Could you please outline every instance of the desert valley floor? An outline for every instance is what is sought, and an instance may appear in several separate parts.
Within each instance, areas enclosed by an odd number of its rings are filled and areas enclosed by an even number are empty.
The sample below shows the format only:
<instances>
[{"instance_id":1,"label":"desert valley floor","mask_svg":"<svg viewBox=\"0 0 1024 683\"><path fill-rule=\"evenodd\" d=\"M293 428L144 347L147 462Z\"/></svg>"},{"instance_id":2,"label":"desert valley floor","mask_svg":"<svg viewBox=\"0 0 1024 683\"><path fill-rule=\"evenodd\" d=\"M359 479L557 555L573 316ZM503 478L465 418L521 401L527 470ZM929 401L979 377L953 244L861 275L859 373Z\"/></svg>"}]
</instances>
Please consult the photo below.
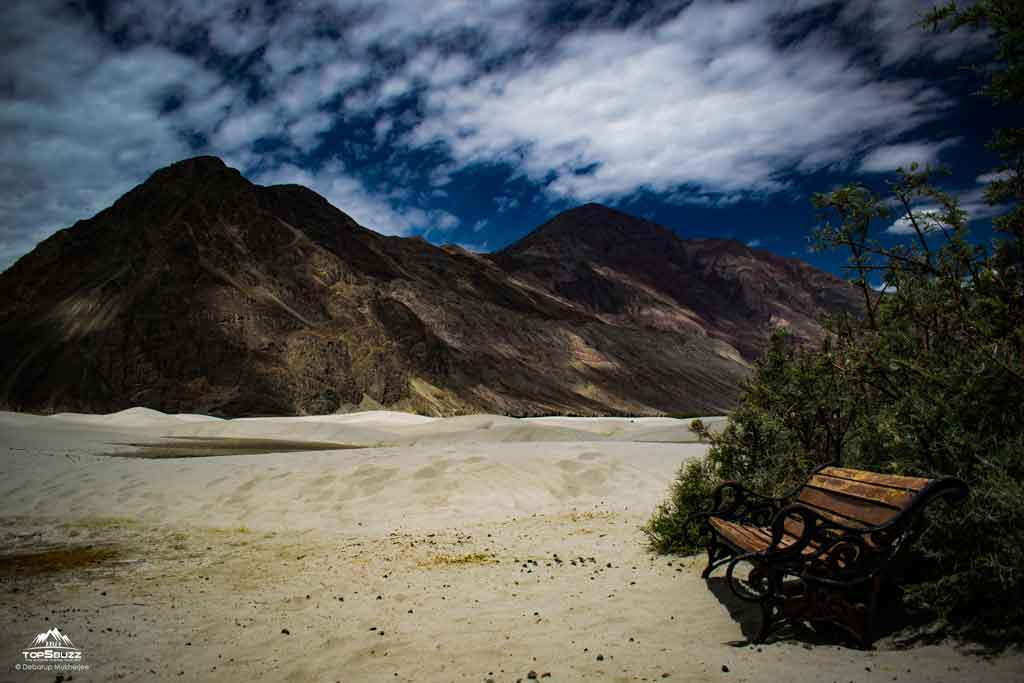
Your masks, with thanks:
<instances>
[{"instance_id":1,"label":"desert valley floor","mask_svg":"<svg viewBox=\"0 0 1024 683\"><path fill-rule=\"evenodd\" d=\"M22 651L36 635L56 626L80 648L89 670L64 680L429 681L605 680L612 681L1019 681L1024 679L1024 658L1017 652L986 658L953 643L900 647L891 637L868 653L796 634L757 647L747 643L759 614L731 597L721 579L700 580L704 557L660 557L646 549L641 528L682 462L705 454L685 421L666 418L512 418L485 416L437 419L386 411L300 418L217 419L134 409L107 416L0 414L0 681L55 681L55 673L17 671Z\"/></svg>"}]
</instances>

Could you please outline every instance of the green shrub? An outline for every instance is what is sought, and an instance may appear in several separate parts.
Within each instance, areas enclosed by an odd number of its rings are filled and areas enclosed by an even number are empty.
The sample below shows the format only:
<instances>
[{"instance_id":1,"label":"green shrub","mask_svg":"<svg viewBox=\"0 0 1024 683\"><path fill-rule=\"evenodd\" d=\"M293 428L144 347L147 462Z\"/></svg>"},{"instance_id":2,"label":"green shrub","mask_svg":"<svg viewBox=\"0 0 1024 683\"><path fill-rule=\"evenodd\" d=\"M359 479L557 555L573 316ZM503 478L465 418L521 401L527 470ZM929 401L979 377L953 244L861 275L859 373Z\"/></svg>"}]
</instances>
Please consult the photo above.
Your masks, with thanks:
<instances>
[{"instance_id":1,"label":"green shrub","mask_svg":"<svg viewBox=\"0 0 1024 683\"><path fill-rule=\"evenodd\" d=\"M968 500L955 508L936 502L930 511L931 524L916 546L919 553L907 582L909 601L932 611L943 623L970 637L1024 640L1024 208L1024 129L997 132L992 147L1002 158L1004 175L990 186L988 197L1007 205L1008 212L992 221L1000 236L987 250L969 240L966 217L955 199L934 187L930 171L912 166L890 185L892 198L883 198L856 184L814 198L826 220L813 236L818 249L846 248L853 282L862 289L864 306L861 316L839 316L825 321L829 340L818 350L797 350L783 334L776 335L744 389L741 402L722 433L708 436L711 446L706 460L686 463L644 530L652 547L660 551L695 551L701 542L686 517L709 506L709 493L719 482L734 479L764 493L782 493L801 483L810 467L828 461L883 472L931 477L956 475L972 489ZM989 92L1005 100L1020 101L1022 68L1020 12L1004 1L984 0L964 13L946 7L935 15L936 22L952 20L954 25L990 19L1004 64L994 70ZM892 206L905 207L900 217L914 230L910 244L893 246L872 238L879 228L893 223ZM868 282L882 273L887 293L879 295Z\"/></svg>"}]
</instances>

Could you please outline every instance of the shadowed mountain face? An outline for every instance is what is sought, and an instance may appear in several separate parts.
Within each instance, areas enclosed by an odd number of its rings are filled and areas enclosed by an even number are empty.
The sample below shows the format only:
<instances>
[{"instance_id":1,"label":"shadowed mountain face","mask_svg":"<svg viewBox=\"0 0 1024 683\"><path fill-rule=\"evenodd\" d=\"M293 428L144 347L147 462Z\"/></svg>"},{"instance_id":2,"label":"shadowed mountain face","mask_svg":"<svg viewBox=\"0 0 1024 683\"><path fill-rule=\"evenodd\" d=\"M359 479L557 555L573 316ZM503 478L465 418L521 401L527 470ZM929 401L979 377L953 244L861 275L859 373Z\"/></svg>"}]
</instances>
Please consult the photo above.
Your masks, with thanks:
<instances>
[{"instance_id":1,"label":"shadowed mountain face","mask_svg":"<svg viewBox=\"0 0 1024 683\"><path fill-rule=\"evenodd\" d=\"M710 239L684 240L662 226L592 203L560 214L494 258L505 270L613 324L625 324L679 331L694 329L732 345L747 360L756 359L764 349L772 329L785 326L800 341L817 344L823 336L819 321L823 313L861 310L854 288L834 276L816 269L803 262L752 249L734 240Z\"/></svg>"},{"instance_id":2,"label":"shadowed mountain face","mask_svg":"<svg viewBox=\"0 0 1024 683\"><path fill-rule=\"evenodd\" d=\"M309 190L298 186L257 187L213 157L198 157L164 168L98 215L50 237L0 277L0 405L12 410L109 412L138 404L166 411L225 415L328 413L358 405L382 405L433 414L495 412L519 415L553 413L600 414L714 413L728 408L773 327L785 326L811 344L823 335L815 320L825 311L857 310L853 288L810 266L724 240L683 240L658 225L594 204L564 212L503 252L484 256L371 232Z\"/></svg>"}]
</instances>

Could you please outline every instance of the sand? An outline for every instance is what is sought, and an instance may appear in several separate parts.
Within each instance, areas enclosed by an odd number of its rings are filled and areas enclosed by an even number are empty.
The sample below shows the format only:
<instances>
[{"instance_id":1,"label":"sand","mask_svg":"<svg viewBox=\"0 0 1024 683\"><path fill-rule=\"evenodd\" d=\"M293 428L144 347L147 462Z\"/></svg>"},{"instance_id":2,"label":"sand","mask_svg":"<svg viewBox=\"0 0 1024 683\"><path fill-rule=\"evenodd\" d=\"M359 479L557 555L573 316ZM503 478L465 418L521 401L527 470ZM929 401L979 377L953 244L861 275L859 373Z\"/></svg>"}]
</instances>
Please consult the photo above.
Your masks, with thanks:
<instances>
[{"instance_id":1,"label":"sand","mask_svg":"<svg viewBox=\"0 0 1024 683\"><path fill-rule=\"evenodd\" d=\"M703 558L665 557L647 551L640 529L681 464L706 452L683 421L666 418L545 418L520 420L487 415L440 419L383 411L326 416L224 420L135 408L108 416L65 414L49 417L0 413L0 596L0 681L55 680L55 673L17 671L22 651L37 634L56 626L80 647L89 671L73 673L75 680L486 681L544 680L679 681L1018 681L1024 679L1024 658L1016 651L987 659L954 642L898 649L891 637L867 653L797 632L757 647L746 639L757 628L757 613L731 598L720 579L700 580ZM304 451L302 443L360 447Z\"/></svg>"}]
</instances>

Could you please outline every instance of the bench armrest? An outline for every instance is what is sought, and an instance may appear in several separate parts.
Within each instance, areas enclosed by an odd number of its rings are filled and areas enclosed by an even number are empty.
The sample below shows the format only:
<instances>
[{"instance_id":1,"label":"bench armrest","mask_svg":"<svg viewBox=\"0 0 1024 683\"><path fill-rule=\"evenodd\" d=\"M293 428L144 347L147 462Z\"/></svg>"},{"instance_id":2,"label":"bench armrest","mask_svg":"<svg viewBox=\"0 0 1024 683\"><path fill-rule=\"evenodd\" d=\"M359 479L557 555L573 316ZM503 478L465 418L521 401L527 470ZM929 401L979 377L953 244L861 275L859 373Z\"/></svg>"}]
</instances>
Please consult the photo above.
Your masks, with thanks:
<instances>
[{"instance_id":1,"label":"bench armrest","mask_svg":"<svg viewBox=\"0 0 1024 683\"><path fill-rule=\"evenodd\" d=\"M731 521L751 521L751 517L758 517L760 525L769 525L772 519L786 503L794 498L803 486L803 482L791 491L781 496L769 496L753 491L737 481L729 480L717 486L712 493L712 504L710 509L693 515L693 519L707 518L712 516L727 519ZM815 466L808 474L808 478L822 469L836 463L829 462ZM725 493L729 491L733 493L731 503L724 503Z\"/></svg>"},{"instance_id":2,"label":"bench armrest","mask_svg":"<svg viewBox=\"0 0 1024 683\"><path fill-rule=\"evenodd\" d=\"M715 488L712 494L712 504L710 509L703 515L719 517L733 521L745 520L755 515L760 515L770 517L775 514L784 503L785 499L762 495L747 488L738 482L734 481L726 481ZM726 494L731 492L731 500L726 500Z\"/></svg>"},{"instance_id":3,"label":"bench armrest","mask_svg":"<svg viewBox=\"0 0 1024 683\"><path fill-rule=\"evenodd\" d=\"M792 565L803 581L812 581L821 585L845 588L861 585L887 570L887 566L903 544L909 529L887 525L863 527L853 527L823 516L806 505L795 503L781 509L772 522L772 540L763 553L766 561ZM782 544L785 533L792 533L786 522L795 519L802 524L800 535L788 545ZM886 534L893 532L894 536L886 538Z\"/></svg>"},{"instance_id":4,"label":"bench armrest","mask_svg":"<svg viewBox=\"0 0 1024 683\"><path fill-rule=\"evenodd\" d=\"M825 518L815 510L801 503L794 503L781 508L771 522L772 539L766 553L799 553L813 542L820 542L824 540L821 535L821 531L830 531L859 536L877 531L877 528L848 526L831 519ZM802 530L800 535L795 542L785 547L779 547L787 531L786 522L795 518L801 523Z\"/></svg>"}]
</instances>

